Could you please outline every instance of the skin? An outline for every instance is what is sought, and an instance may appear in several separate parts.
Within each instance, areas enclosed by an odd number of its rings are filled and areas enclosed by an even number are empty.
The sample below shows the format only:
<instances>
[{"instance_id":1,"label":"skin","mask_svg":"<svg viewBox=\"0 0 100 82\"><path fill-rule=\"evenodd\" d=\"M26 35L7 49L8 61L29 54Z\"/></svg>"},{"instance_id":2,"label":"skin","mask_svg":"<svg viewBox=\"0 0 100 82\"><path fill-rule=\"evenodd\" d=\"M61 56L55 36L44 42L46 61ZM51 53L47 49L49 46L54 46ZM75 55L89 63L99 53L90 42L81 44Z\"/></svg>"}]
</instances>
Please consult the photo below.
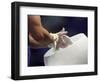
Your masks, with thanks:
<instances>
[{"instance_id":1,"label":"skin","mask_svg":"<svg viewBox=\"0 0 100 82\"><path fill-rule=\"evenodd\" d=\"M29 40L29 45L32 47L47 47L48 44L53 42L54 41L52 37L51 35L50 37L50 33L44 28L43 27L41 23L41 19L40 16L28 16L28 26L29 36L28 34Z\"/></svg>"}]
</instances>

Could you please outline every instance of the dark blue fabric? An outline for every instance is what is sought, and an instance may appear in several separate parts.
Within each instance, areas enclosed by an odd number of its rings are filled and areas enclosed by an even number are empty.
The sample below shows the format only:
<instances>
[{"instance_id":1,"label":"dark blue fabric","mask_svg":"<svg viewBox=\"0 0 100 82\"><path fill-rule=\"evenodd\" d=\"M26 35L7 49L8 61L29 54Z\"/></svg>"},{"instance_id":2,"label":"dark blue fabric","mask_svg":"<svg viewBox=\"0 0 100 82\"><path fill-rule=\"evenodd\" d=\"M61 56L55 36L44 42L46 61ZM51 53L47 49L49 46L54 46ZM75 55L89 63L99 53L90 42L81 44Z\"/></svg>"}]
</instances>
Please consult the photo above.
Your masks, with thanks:
<instances>
[{"instance_id":1,"label":"dark blue fabric","mask_svg":"<svg viewBox=\"0 0 100 82\"><path fill-rule=\"evenodd\" d=\"M43 27L45 28L50 32L54 33L59 32L62 28L63 26L64 28L65 22L64 24L65 18L66 17L54 16L41 16L41 19Z\"/></svg>"},{"instance_id":2,"label":"dark blue fabric","mask_svg":"<svg viewBox=\"0 0 100 82\"><path fill-rule=\"evenodd\" d=\"M28 47L28 66L32 65L31 64L30 59L31 61L31 53L29 45Z\"/></svg>"},{"instance_id":3,"label":"dark blue fabric","mask_svg":"<svg viewBox=\"0 0 100 82\"><path fill-rule=\"evenodd\" d=\"M65 22L65 27L64 25L66 31L67 29L68 32L68 36L72 36L79 33L83 33L87 36L88 36L87 33L88 29L86 28L88 28L87 24L88 26L87 22L88 24L88 19L85 17L66 17Z\"/></svg>"},{"instance_id":4,"label":"dark blue fabric","mask_svg":"<svg viewBox=\"0 0 100 82\"><path fill-rule=\"evenodd\" d=\"M28 63L29 61L28 66L44 66L44 62L43 57L45 53L50 49L48 48L30 48L30 52L32 52L28 54L29 59L27 60L29 60Z\"/></svg>"},{"instance_id":5,"label":"dark blue fabric","mask_svg":"<svg viewBox=\"0 0 100 82\"><path fill-rule=\"evenodd\" d=\"M87 29L88 31L87 27L88 19L87 17L70 17L56 16L40 16L43 18L41 20L44 27L45 28L50 32L56 33L57 32L58 32L64 27L67 32L68 30L68 35L71 36L72 36L79 33L85 33L83 34L87 35Z\"/></svg>"}]
</instances>

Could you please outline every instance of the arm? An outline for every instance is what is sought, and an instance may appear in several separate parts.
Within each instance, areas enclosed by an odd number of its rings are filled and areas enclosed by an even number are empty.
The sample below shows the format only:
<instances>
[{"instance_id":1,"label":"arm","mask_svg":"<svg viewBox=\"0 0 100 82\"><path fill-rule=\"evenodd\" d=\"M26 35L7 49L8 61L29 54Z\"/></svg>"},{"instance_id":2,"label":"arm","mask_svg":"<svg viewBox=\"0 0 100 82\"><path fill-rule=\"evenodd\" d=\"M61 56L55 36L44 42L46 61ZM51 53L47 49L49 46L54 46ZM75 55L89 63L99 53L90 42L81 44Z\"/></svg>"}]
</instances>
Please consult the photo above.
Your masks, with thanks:
<instances>
[{"instance_id":1,"label":"arm","mask_svg":"<svg viewBox=\"0 0 100 82\"><path fill-rule=\"evenodd\" d=\"M28 16L28 29L31 34L36 40L40 40L44 38L43 33L41 33L42 29L41 20L40 21L40 16Z\"/></svg>"},{"instance_id":2,"label":"arm","mask_svg":"<svg viewBox=\"0 0 100 82\"><path fill-rule=\"evenodd\" d=\"M46 29L43 28L42 24L41 24L41 19L40 19L40 16L28 16L28 30L29 30L29 33L31 37L31 39L29 38L29 39L33 45L36 45L36 42L38 42L40 46L40 44L46 45L50 43L53 42L53 38L50 36L49 32ZM32 39L32 38L34 38ZM33 40L33 39L35 39ZM35 41L34 41L35 40ZM33 42L32 41L33 41Z\"/></svg>"}]
</instances>

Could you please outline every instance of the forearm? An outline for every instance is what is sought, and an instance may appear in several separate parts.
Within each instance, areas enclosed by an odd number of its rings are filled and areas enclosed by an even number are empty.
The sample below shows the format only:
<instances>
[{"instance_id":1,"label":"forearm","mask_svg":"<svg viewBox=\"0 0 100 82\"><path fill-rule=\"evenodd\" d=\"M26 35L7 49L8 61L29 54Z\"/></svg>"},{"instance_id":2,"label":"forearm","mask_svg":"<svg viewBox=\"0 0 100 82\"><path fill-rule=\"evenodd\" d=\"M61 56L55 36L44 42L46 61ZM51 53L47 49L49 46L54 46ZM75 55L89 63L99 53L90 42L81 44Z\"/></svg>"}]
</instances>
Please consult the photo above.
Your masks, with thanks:
<instances>
[{"instance_id":1,"label":"forearm","mask_svg":"<svg viewBox=\"0 0 100 82\"><path fill-rule=\"evenodd\" d=\"M41 20L40 16L28 16L28 32L30 32L32 36L35 40L40 40L44 39L43 26L42 28Z\"/></svg>"},{"instance_id":2,"label":"forearm","mask_svg":"<svg viewBox=\"0 0 100 82\"><path fill-rule=\"evenodd\" d=\"M43 46L47 45L52 42L53 42L53 41L52 37L51 37L49 32L44 28L42 26L40 16L28 16L28 27L29 31L28 29L29 34L31 34L31 38L29 35L30 40L30 44L31 43L34 45L38 45L36 46L41 45L39 46L43 45ZM32 40L32 38L33 38L33 39Z\"/></svg>"},{"instance_id":3,"label":"forearm","mask_svg":"<svg viewBox=\"0 0 100 82\"><path fill-rule=\"evenodd\" d=\"M29 32L33 32L34 29L38 29L42 27L40 16L28 16L28 28Z\"/></svg>"}]
</instances>

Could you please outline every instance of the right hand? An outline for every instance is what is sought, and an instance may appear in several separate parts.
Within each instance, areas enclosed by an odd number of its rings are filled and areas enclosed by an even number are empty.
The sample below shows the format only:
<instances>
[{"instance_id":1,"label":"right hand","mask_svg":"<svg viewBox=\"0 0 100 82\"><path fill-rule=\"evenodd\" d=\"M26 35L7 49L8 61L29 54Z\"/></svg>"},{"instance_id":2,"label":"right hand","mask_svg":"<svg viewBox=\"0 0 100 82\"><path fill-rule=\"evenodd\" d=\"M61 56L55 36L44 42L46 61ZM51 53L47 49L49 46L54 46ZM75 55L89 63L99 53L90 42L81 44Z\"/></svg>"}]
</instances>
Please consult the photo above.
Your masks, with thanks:
<instances>
[{"instance_id":1,"label":"right hand","mask_svg":"<svg viewBox=\"0 0 100 82\"><path fill-rule=\"evenodd\" d=\"M32 45L31 43L32 46L33 44L33 48L35 46L36 48L35 44L36 45L39 47L44 47L49 46L47 45L53 42L54 42L53 38L47 30L42 27L38 29L38 27L35 29L34 30L32 34L30 32L31 40ZM32 42L32 41L33 41L34 42Z\"/></svg>"}]
</instances>

